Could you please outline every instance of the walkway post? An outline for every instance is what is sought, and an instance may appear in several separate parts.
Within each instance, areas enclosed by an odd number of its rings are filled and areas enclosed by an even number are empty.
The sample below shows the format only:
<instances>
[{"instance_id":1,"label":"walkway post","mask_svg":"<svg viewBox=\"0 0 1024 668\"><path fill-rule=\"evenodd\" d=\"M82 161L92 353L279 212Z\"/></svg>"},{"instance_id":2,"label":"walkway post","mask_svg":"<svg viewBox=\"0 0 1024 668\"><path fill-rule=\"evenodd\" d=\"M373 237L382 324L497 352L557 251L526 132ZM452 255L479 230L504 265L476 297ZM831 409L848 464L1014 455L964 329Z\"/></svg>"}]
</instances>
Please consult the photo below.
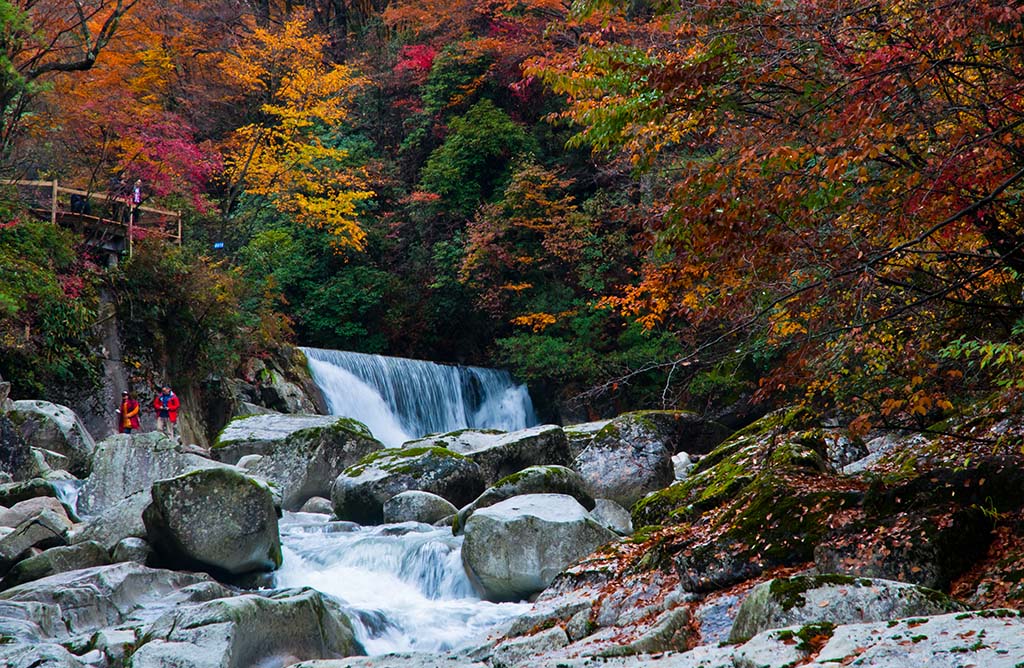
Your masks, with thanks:
<instances>
[{"instance_id":1,"label":"walkway post","mask_svg":"<svg viewBox=\"0 0 1024 668\"><path fill-rule=\"evenodd\" d=\"M51 209L51 222L53 225L57 224L58 193L58 180L55 178L52 182Z\"/></svg>"},{"instance_id":2,"label":"walkway post","mask_svg":"<svg viewBox=\"0 0 1024 668\"><path fill-rule=\"evenodd\" d=\"M134 207L128 207L129 214L128 219L127 241L128 257L131 260L133 249L133 225L135 216Z\"/></svg>"},{"instance_id":3,"label":"walkway post","mask_svg":"<svg viewBox=\"0 0 1024 668\"><path fill-rule=\"evenodd\" d=\"M182 219L181 212L179 211L175 213L177 213L177 237L178 245L181 246L182 242Z\"/></svg>"}]
</instances>

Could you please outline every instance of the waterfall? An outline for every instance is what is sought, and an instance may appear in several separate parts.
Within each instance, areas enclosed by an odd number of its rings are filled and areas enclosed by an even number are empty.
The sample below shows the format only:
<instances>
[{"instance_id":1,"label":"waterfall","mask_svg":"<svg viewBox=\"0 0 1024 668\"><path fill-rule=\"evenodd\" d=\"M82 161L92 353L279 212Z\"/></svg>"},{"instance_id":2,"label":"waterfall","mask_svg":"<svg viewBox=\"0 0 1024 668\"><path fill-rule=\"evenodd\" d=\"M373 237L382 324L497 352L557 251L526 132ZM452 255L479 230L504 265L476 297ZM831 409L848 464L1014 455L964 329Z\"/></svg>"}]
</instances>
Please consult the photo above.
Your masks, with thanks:
<instances>
[{"instance_id":1,"label":"waterfall","mask_svg":"<svg viewBox=\"0 0 1024 668\"><path fill-rule=\"evenodd\" d=\"M453 536L450 529L412 523L371 527L363 527L341 522L324 522L325 517L302 513L285 513L281 526L284 560L274 579L277 587L310 586L336 598L344 604L352 619L357 637L369 654L413 651L444 652L480 640L494 625L522 614L532 607L527 603L490 603L477 596L462 566L460 551L463 537Z\"/></svg>"},{"instance_id":2,"label":"waterfall","mask_svg":"<svg viewBox=\"0 0 1024 668\"><path fill-rule=\"evenodd\" d=\"M502 370L437 364L431 362L342 351L304 348L313 378L324 394L331 413L356 419L367 425L376 438L391 447L431 433L445 433L467 428L513 431L535 425L537 421L526 385L516 384L509 373Z\"/></svg>"}]
</instances>

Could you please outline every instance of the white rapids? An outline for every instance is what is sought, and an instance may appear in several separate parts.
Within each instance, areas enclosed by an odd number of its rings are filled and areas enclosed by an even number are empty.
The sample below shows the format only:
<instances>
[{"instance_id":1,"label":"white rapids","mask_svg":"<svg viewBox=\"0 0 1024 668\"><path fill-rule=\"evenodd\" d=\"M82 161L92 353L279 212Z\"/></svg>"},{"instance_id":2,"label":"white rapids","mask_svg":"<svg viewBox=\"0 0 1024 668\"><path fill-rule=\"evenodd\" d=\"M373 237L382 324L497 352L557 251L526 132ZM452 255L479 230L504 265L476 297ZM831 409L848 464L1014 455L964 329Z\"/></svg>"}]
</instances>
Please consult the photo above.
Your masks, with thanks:
<instances>
[{"instance_id":1,"label":"white rapids","mask_svg":"<svg viewBox=\"0 0 1024 668\"><path fill-rule=\"evenodd\" d=\"M444 652L482 641L490 629L529 610L529 603L493 603L482 600L475 592L461 562L462 536L453 536L450 529L414 523L365 527L343 522L329 522L328 516L303 513L286 513L280 527L285 561L276 575L276 587L309 586L338 599L346 606L355 625L357 637L369 655L413 651Z\"/></svg>"}]
</instances>

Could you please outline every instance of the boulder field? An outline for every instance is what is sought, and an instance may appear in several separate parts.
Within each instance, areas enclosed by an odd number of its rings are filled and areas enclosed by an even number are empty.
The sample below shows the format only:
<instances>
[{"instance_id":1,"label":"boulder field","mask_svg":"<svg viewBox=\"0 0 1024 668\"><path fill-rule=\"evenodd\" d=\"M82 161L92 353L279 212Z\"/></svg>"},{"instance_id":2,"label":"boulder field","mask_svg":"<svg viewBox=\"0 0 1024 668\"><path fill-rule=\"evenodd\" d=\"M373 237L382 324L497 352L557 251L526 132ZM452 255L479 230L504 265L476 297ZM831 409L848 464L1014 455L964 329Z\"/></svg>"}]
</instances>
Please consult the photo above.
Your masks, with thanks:
<instances>
[{"instance_id":1,"label":"boulder field","mask_svg":"<svg viewBox=\"0 0 1024 668\"><path fill-rule=\"evenodd\" d=\"M324 415L264 413L231 421L209 453L151 433L112 437L93 444L72 412L44 402L5 402L0 414L1 468L8 482L0 483L0 665L117 668L286 668L550 668L602 666L628 668L724 668L857 665L898 668L909 665L1014 668L1024 663L1024 503L1024 421L1019 410L984 408L920 434L851 436L802 408L779 410L732 434L722 426L685 412L647 411L565 428L545 425L511 433L468 430L428 437L386 450L359 422ZM494 601L532 599L533 609L471 646L444 652L365 657L353 609L313 589L275 589L265 577L283 562L278 523L282 508L323 514L335 524L397 522L448 526L462 541L462 563L481 596Z\"/></svg>"}]
</instances>

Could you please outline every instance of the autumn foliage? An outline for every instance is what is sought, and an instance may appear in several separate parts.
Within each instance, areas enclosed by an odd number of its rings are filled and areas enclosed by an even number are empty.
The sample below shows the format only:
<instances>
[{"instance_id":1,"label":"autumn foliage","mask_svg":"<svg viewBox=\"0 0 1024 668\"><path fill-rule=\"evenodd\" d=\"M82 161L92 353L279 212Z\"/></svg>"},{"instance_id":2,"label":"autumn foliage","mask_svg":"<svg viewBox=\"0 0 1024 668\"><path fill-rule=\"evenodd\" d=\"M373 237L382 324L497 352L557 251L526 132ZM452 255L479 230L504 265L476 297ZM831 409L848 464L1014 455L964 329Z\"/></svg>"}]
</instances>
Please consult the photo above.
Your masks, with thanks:
<instances>
[{"instance_id":1,"label":"autumn foliage","mask_svg":"<svg viewBox=\"0 0 1024 668\"><path fill-rule=\"evenodd\" d=\"M991 0L861 2L713 0L691 3L537 0L241 3L84 1L0 4L11 75L3 84L5 168L20 176L51 176L101 192L116 177L142 178L152 203L185 208L194 243L226 242L226 257L259 286L261 308L274 309L304 343L507 366L564 400L575 397L580 414L654 403L670 406L803 400L834 410L862 430L874 425L922 426L947 414L969 393L1024 385L1020 276L1024 269L1024 231L1019 214L1024 161L1020 143L1024 104L1021 7Z\"/></svg>"}]
</instances>

